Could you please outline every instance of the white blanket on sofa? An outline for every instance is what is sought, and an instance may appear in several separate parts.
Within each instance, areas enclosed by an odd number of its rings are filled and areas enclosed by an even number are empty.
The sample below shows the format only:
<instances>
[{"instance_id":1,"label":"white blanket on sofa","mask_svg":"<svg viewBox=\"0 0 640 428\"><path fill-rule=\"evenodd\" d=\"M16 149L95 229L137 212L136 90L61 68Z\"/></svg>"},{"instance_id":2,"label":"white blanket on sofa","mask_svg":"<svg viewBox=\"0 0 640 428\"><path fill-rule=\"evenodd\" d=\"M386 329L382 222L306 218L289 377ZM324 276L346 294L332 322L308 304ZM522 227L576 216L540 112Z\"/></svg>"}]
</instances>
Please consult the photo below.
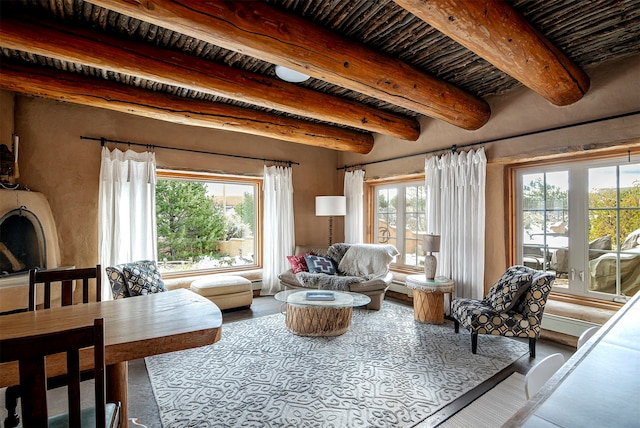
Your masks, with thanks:
<instances>
[{"instance_id":1,"label":"white blanket on sofa","mask_svg":"<svg viewBox=\"0 0 640 428\"><path fill-rule=\"evenodd\" d=\"M368 244L352 244L346 252L339 263L338 270L345 275L361 277L369 280L385 276L389 269L389 265L399 253L397 249L392 245Z\"/></svg>"}]
</instances>

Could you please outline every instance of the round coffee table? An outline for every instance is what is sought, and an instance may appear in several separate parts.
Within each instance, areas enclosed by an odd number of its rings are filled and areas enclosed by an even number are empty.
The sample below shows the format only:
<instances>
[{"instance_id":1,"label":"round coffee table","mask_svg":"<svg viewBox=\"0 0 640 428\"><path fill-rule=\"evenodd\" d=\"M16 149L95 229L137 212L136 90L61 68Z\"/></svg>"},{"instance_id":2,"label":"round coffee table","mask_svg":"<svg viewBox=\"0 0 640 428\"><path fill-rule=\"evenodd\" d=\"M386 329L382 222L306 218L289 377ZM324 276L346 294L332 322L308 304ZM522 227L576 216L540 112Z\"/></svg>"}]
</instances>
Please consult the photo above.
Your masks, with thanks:
<instances>
[{"instance_id":1,"label":"round coffee table","mask_svg":"<svg viewBox=\"0 0 640 428\"><path fill-rule=\"evenodd\" d=\"M282 291L276 294L274 299L286 303L285 321L287 328L296 335L305 336L337 336L345 333L349 328L352 316L352 308L366 305L370 303L370 297L363 294L350 292L322 290L303 290L298 289Z\"/></svg>"},{"instance_id":2,"label":"round coffee table","mask_svg":"<svg viewBox=\"0 0 640 428\"><path fill-rule=\"evenodd\" d=\"M444 322L444 293L452 293L454 289L453 280L442 277L437 277L433 280L427 280L425 275L408 275L405 280L407 287L414 289L414 319L422 322L434 324L439 324Z\"/></svg>"}]
</instances>

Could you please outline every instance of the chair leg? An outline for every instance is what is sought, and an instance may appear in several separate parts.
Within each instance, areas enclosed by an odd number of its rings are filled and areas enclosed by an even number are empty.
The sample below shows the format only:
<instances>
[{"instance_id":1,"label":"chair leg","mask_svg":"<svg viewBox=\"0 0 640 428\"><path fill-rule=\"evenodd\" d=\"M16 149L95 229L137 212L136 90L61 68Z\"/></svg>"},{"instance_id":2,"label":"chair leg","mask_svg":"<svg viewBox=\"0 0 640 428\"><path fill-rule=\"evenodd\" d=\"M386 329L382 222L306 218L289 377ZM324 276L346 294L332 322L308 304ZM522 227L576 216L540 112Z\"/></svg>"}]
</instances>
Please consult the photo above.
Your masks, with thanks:
<instances>
[{"instance_id":1,"label":"chair leg","mask_svg":"<svg viewBox=\"0 0 640 428\"><path fill-rule=\"evenodd\" d=\"M478 333L472 333L471 336L471 342L472 350L472 354L476 354L477 352L477 345Z\"/></svg>"},{"instance_id":2,"label":"chair leg","mask_svg":"<svg viewBox=\"0 0 640 428\"><path fill-rule=\"evenodd\" d=\"M530 356L531 358L535 358L536 354L536 338L529 338L529 348Z\"/></svg>"},{"instance_id":3,"label":"chair leg","mask_svg":"<svg viewBox=\"0 0 640 428\"><path fill-rule=\"evenodd\" d=\"M459 324L458 320L455 320L454 318L454 329L455 333L459 333Z\"/></svg>"},{"instance_id":4,"label":"chair leg","mask_svg":"<svg viewBox=\"0 0 640 428\"><path fill-rule=\"evenodd\" d=\"M17 408L17 401L20 395L20 391L18 386L11 386L6 389L5 394L5 403L8 415L4 422L4 428L10 428L17 427L19 423L19 418Z\"/></svg>"}]
</instances>

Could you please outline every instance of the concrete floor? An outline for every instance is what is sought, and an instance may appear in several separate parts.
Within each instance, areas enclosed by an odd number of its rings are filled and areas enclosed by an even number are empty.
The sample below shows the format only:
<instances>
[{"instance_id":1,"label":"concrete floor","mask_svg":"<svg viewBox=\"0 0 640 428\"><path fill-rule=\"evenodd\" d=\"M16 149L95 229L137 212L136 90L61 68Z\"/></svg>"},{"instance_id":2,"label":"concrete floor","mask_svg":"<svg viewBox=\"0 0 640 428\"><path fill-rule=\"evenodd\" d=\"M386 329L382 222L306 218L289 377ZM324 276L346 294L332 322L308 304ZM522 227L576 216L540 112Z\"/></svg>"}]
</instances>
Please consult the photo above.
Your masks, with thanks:
<instances>
[{"instance_id":1,"label":"concrete floor","mask_svg":"<svg viewBox=\"0 0 640 428\"><path fill-rule=\"evenodd\" d=\"M540 338L536 350L537 358L531 359L527 354L497 375L493 377L437 412L444 419L452 415L494 386L514 371L524 374L538 361L550 354L560 352L568 359L574 352L575 348ZM134 418L149 428L161 426L158 408L151 387L144 360L140 359L129 362L129 418ZM223 310L223 324L278 313L282 304L271 297L255 297L250 309ZM49 392L50 407L49 409L51 414L65 411L66 389L60 388ZM90 405L90 401L93 394L93 385L92 381L83 382L82 388L88 392L82 396L88 397L86 405ZM2 404L0 415L2 422L6 416L6 410ZM4 388L0 392L0 403L4 403ZM394 299L394 303L403 304L408 304Z\"/></svg>"}]
</instances>

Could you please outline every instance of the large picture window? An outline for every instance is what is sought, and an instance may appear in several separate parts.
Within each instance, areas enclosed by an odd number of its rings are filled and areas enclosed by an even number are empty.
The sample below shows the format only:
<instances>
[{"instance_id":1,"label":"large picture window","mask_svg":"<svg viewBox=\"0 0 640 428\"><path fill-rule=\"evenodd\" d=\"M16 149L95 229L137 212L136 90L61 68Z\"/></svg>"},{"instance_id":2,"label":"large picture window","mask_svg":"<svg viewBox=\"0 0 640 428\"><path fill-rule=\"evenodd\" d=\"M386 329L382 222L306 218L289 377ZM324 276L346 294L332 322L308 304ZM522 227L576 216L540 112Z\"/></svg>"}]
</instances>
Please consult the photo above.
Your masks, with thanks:
<instances>
[{"instance_id":1,"label":"large picture window","mask_svg":"<svg viewBox=\"0 0 640 428\"><path fill-rule=\"evenodd\" d=\"M426 204L424 179L417 181L413 181L390 183L381 183L372 185L371 189L373 197L371 210L374 214L373 218L371 234L374 243L391 244L397 248L400 254L396 259L395 268L404 269L424 269L424 255L422 249L422 240L425 233L425 210Z\"/></svg>"},{"instance_id":2,"label":"large picture window","mask_svg":"<svg viewBox=\"0 0 640 428\"><path fill-rule=\"evenodd\" d=\"M259 179L220 175L185 173L170 171L159 171L156 189L157 242L159 268L163 273L193 271L242 269L258 265L259 232L258 215L259 199L261 183Z\"/></svg>"},{"instance_id":3,"label":"large picture window","mask_svg":"<svg viewBox=\"0 0 640 428\"><path fill-rule=\"evenodd\" d=\"M640 158L625 156L620 158L586 161L518 169L516 173L517 261L538 269L556 272L557 278L554 285L557 291L606 300L624 301L640 290Z\"/></svg>"}]
</instances>

